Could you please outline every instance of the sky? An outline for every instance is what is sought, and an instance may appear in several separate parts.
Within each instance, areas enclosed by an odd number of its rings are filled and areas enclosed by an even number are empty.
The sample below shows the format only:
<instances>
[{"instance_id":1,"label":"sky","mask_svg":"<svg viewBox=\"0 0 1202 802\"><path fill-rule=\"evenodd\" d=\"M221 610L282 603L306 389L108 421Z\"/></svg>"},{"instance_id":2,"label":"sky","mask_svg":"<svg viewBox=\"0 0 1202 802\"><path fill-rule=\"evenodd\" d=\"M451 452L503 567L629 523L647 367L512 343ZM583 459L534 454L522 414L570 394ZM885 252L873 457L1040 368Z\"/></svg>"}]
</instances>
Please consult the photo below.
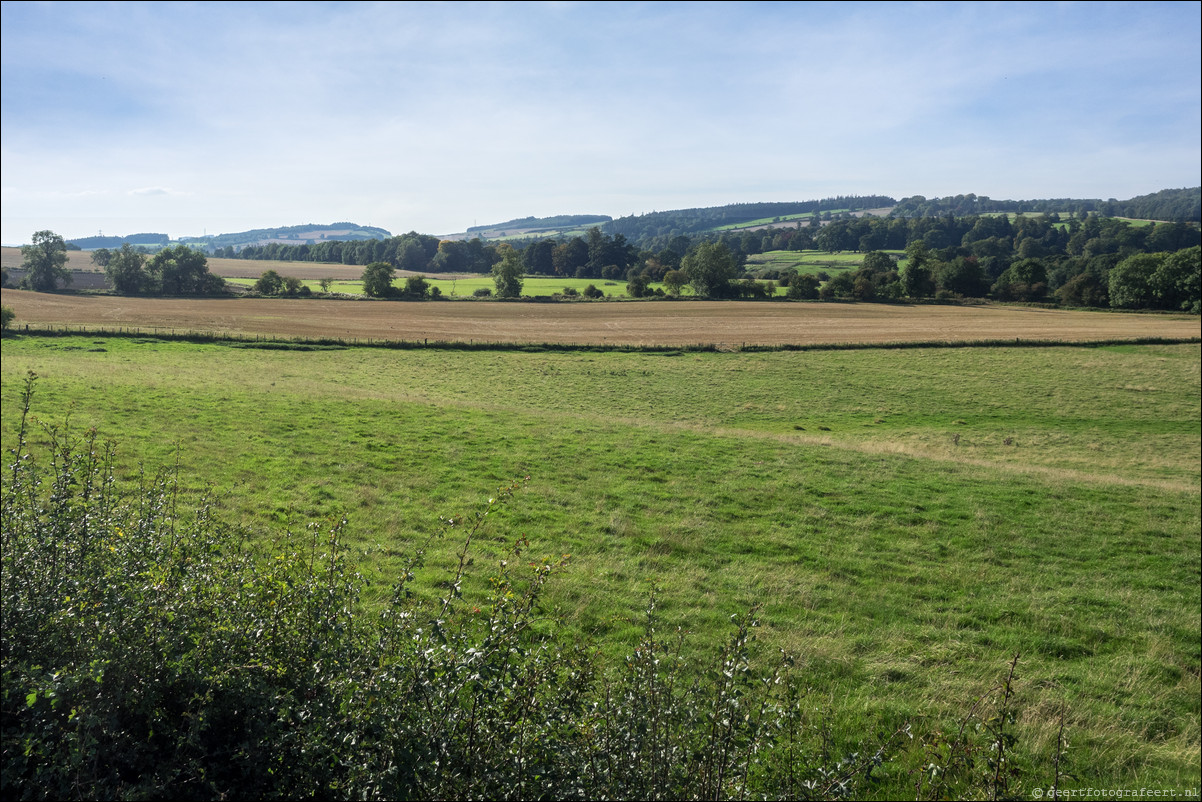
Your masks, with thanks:
<instances>
[{"instance_id":1,"label":"sky","mask_svg":"<svg viewBox=\"0 0 1202 802\"><path fill-rule=\"evenodd\" d=\"M1202 183L1202 3L462 3L3 3L0 24L0 243L21 245L46 228L68 237L156 232L175 238L278 226L342 221L437 235L530 215L628 214L745 202L810 200L840 195L941 196L968 193L1010 199L1058 197L1123 198Z\"/></svg>"}]
</instances>

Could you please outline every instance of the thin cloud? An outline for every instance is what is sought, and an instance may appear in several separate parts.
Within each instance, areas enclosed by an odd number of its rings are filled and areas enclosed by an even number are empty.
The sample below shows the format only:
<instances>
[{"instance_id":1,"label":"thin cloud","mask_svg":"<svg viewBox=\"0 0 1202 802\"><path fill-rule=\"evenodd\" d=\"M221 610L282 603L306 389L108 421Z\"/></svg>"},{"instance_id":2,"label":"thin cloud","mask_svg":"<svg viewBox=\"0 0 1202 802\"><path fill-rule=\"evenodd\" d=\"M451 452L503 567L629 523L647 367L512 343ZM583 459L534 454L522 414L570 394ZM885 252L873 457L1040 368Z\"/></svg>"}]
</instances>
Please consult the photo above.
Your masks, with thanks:
<instances>
[{"instance_id":1,"label":"thin cloud","mask_svg":"<svg viewBox=\"0 0 1202 802\"><path fill-rule=\"evenodd\" d=\"M394 230L451 233L473 223L540 213L621 213L743 201L805 199L843 193L1125 197L1198 182L1202 136L1197 3L1154 4L1137 16L1126 6L1102 4L707 3L597 4L3 4L3 240L26 236L8 221L105 218L128 217L131 230L170 207L175 234L216 230L211 220L244 220L247 228L293 220L353 220Z\"/></svg>"}]
</instances>

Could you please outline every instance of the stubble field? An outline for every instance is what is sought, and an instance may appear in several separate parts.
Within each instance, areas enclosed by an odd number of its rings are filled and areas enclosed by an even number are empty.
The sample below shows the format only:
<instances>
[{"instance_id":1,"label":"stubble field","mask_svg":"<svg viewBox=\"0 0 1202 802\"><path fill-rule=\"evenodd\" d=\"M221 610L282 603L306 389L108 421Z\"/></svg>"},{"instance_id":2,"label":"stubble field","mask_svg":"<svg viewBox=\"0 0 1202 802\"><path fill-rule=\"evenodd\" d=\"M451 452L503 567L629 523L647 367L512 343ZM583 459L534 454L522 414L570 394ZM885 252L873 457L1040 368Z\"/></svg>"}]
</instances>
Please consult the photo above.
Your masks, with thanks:
<instances>
[{"instance_id":1,"label":"stubble field","mask_svg":"<svg viewBox=\"0 0 1202 802\"><path fill-rule=\"evenodd\" d=\"M486 301L408 302L264 299L166 299L23 292L5 289L2 302L15 311L18 324L94 326L320 338L630 345L807 345L853 343L953 342L1004 340L1076 342L1156 337L1183 339L1202 336L1198 317L1068 311L995 306L885 305L881 304L672 301L539 303L509 303Z\"/></svg>"}]
</instances>

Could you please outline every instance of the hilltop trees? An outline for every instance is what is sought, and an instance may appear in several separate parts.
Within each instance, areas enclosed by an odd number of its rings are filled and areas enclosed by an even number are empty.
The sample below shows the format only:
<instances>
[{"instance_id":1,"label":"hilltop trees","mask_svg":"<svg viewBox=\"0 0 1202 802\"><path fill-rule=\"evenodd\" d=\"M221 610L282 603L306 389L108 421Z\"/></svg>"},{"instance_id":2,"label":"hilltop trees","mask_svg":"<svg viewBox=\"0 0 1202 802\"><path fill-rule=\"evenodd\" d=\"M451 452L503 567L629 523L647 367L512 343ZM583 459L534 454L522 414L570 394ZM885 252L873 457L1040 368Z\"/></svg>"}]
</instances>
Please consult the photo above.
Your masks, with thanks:
<instances>
[{"instance_id":1,"label":"hilltop trees","mask_svg":"<svg viewBox=\"0 0 1202 802\"><path fill-rule=\"evenodd\" d=\"M58 289L59 283L69 284L72 279L70 271L66 269L67 255L67 248L63 237L49 230L43 230L33 234L32 245L21 246L23 258L22 268L28 271L23 283L26 288L40 292L50 292Z\"/></svg>"}]
</instances>

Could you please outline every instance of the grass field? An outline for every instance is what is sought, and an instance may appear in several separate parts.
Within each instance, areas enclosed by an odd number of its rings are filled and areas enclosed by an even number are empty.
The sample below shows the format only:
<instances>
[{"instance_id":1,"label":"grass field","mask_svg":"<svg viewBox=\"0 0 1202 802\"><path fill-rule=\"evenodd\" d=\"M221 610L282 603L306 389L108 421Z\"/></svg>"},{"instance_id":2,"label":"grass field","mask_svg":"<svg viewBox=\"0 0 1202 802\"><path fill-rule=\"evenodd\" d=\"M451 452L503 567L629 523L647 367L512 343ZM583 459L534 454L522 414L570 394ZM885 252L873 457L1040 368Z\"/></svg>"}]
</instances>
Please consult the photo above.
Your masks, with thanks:
<instances>
[{"instance_id":1,"label":"grass field","mask_svg":"<svg viewBox=\"0 0 1202 802\"><path fill-rule=\"evenodd\" d=\"M626 282L597 279L551 278L525 276L523 280L523 295L530 297L549 297L563 292L564 288L573 288L579 293L591 285L603 291L608 298L626 295ZM470 298L476 290L483 288L495 293L495 281L488 275L459 276L452 278L442 278L435 274L425 274L426 282L432 287L437 287L445 298ZM348 295L363 295L362 280L335 280L329 292ZM256 278L226 278L228 283L249 288L257 282ZM302 282L314 292L321 292L319 280L307 279ZM403 278L394 283L398 290L404 287ZM663 285L651 284L652 288ZM278 270L283 275L289 274Z\"/></svg>"},{"instance_id":2,"label":"grass field","mask_svg":"<svg viewBox=\"0 0 1202 802\"><path fill-rule=\"evenodd\" d=\"M794 223L799 220L808 220L813 217L813 211L774 217L768 217L714 227L712 231L729 231L775 224L787 225L789 223ZM834 214L840 213L847 210L829 210Z\"/></svg>"},{"instance_id":3,"label":"grass field","mask_svg":"<svg viewBox=\"0 0 1202 802\"><path fill-rule=\"evenodd\" d=\"M138 460L157 466L179 460L191 492L211 482L226 495L226 514L261 531L347 512L363 564L386 579L401 554L438 528L438 515L460 515L500 484L529 475L528 488L499 516L477 558L482 561L520 534L530 535L536 554L573 554L573 566L552 595L574 626L614 652L631 641L649 583L660 585L665 615L694 632L699 649L721 637L730 614L763 603L762 648L796 651L816 708L829 708L837 731L854 734L910 718L921 728L951 724L1019 653L1021 754L1032 777L1047 778L1059 713L1067 710L1070 769L1085 787L1198 787L1200 718L1199 485L1200 350L1199 345L773 353L538 353L355 349L297 351L94 336L56 338L6 337L3 342L3 438L7 449L24 372L40 374L36 409L45 420L97 427L120 442L124 480L135 481Z\"/></svg>"},{"instance_id":4,"label":"grass field","mask_svg":"<svg viewBox=\"0 0 1202 802\"><path fill-rule=\"evenodd\" d=\"M830 253L823 251L810 250L808 251L773 251L750 255L747 260L747 270L755 270L761 268L780 270L791 269L801 274L816 274L823 271L833 273L858 268L863 261L864 253ZM901 253L892 250L888 253Z\"/></svg>"}]
</instances>

